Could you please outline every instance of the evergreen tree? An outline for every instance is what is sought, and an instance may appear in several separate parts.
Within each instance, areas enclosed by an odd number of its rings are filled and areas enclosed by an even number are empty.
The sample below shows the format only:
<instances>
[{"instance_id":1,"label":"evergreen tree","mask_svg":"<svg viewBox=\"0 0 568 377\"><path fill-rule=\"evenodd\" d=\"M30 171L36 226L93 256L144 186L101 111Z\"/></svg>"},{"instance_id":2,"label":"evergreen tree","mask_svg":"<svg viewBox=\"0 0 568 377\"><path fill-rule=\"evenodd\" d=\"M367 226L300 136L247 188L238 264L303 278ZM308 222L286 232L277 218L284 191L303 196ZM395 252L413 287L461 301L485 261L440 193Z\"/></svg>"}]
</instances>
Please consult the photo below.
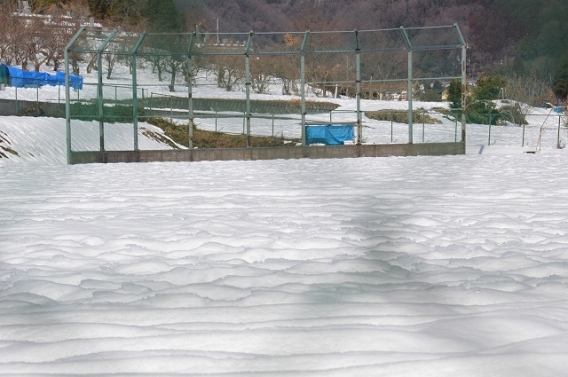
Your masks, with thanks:
<instances>
[{"instance_id":1,"label":"evergreen tree","mask_svg":"<svg viewBox=\"0 0 568 377\"><path fill-rule=\"evenodd\" d=\"M506 83L504 78L499 76L481 76L477 81L476 86L474 90L474 98L479 101L486 101L497 100L501 89L505 87Z\"/></svg>"},{"instance_id":2,"label":"evergreen tree","mask_svg":"<svg viewBox=\"0 0 568 377\"><path fill-rule=\"evenodd\" d=\"M100 19L117 23L125 23L131 25L138 24L141 20L142 11L145 6L145 1L135 0L87 0L90 12L94 16Z\"/></svg>"},{"instance_id":3,"label":"evergreen tree","mask_svg":"<svg viewBox=\"0 0 568 377\"><path fill-rule=\"evenodd\" d=\"M566 101L568 96L568 55L565 55L564 60L563 58L564 63L556 72L553 78L552 84L552 88L555 95L558 99L562 101Z\"/></svg>"},{"instance_id":4,"label":"evergreen tree","mask_svg":"<svg viewBox=\"0 0 568 377\"><path fill-rule=\"evenodd\" d=\"M453 109L461 109L462 105L462 85L460 80L455 79L450 82L450 85L448 89L448 100L450 103L450 107Z\"/></svg>"},{"instance_id":5,"label":"evergreen tree","mask_svg":"<svg viewBox=\"0 0 568 377\"><path fill-rule=\"evenodd\" d=\"M180 32L184 30L185 26L185 21L183 15L177 11L176 7L173 0L148 0L145 13L148 20L150 31L155 32Z\"/></svg>"},{"instance_id":6,"label":"evergreen tree","mask_svg":"<svg viewBox=\"0 0 568 377\"><path fill-rule=\"evenodd\" d=\"M88 4L90 12L96 17L102 19L108 19L110 15L110 11L112 4L113 0L88 0Z\"/></svg>"}]
</instances>

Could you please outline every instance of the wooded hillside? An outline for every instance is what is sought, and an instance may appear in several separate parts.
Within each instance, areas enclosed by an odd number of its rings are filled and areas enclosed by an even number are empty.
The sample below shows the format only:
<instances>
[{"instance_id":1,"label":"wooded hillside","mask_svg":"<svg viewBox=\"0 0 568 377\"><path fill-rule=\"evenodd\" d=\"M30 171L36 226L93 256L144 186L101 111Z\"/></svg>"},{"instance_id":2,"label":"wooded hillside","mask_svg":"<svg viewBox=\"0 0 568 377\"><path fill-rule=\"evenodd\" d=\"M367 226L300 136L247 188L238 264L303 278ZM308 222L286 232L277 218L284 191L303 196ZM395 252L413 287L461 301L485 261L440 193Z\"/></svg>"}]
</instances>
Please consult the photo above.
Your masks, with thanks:
<instances>
[{"instance_id":1,"label":"wooded hillside","mask_svg":"<svg viewBox=\"0 0 568 377\"><path fill-rule=\"evenodd\" d=\"M345 30L362 29L393 28L401 26L418 26L458 24L470 46L468 53L468 72L524 76L535 76L547 81L559 88L564 86L568 95L568 50L568 2L563 0L339 0L101 0L29 0L34 11L45 12L58 8L87 13L106 23L154 31L193 31L198 24L202 30L223 32L262 31Z\"/></svg>"}]
</instances>

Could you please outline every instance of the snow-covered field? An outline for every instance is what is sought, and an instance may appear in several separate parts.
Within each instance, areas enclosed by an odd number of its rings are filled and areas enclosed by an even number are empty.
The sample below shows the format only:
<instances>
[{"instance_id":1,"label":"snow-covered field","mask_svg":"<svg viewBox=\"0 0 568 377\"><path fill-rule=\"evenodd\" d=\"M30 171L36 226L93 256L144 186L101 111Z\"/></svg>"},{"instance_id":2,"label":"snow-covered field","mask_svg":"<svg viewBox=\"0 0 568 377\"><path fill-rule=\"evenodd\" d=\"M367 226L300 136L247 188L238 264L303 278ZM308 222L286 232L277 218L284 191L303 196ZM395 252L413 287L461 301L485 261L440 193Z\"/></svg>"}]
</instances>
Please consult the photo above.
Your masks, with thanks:
<instances>
[{"instance_id":1,"label":"snow-covered field","mask_svg":"<svg viewBox=\"0 0 568 377\"><path fill-rule=\"evenodd\" d=\"M556 148L556 116L544 134L541 151L533 153L546 112L536 108L522 148L520 127L492 127L492 144L488 146L488 127L469 125L466 156L178 163L65 165L64 121L55 119L0 117L0 135L20 154L20 158L0 159L0 375L72 375L313 376L504 377L565 376L568 369L568 187L566 150ZM76 148L86 147L96 135L96 127L86 124L77 131ZM109 131L109 143L122 143L132 130L127 126L125 133ZM147 138L141 149L164 147Z\"/></svg>"}]
</instances>

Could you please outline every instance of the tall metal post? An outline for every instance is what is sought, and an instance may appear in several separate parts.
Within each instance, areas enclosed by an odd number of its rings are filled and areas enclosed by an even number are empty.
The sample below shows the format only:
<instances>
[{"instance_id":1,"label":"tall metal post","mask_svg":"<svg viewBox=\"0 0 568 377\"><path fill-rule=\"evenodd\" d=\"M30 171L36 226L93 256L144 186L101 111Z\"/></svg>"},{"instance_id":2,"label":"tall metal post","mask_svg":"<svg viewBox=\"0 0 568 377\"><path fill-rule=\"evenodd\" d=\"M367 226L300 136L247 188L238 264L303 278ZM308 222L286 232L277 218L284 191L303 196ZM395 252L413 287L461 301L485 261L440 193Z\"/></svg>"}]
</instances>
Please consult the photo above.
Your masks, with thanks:
<instances>
[{"instance_id":1,"label":"tall metal post","mask_svg":"<svg viewBox=\"0 0 568 377\"><path fill-rule=\"evenodd\" d=\"M461 102L462 112L461 117L462 133L461 131L462 140L461 140L464 144L466 141L466 110L467 88L467 70L466 72L467 64L467 55L466 48L467 50L467 45L464 38L462 33L457 24L453 24L454 28L460 41L462 47L461 62L461 85L462 89Z\"/></svg>"},{"instance_id":2,"label":"tall metal post","mask_svg":"<svg viewBox=\"0 0 568 377\"><path fill-rule=\"evenodd\" d=\"M97 71L98 73L97 96L98 109L99 121L99 151L104 153L105 149L104 124L104 115L103 96L102 59L102 54L105 49L117 32L115 29L107 38L102 44L99 48L97 53L98 61L97 60L98 67Z\"/></svg>"},{"instance_id":3,"label":"tall metal post","mask_svg":"<svg viewBox=\"0 0 568 377\"><path fill-rule=\"evenodd\" d=\"M137 59L136 55L138 50L140 46L147 34L144 32L140 37L136 43L132 51L131 58L132 79L133 99L133 133L134 147L134 151L139 151L138 130L138 107L137 84Z\"/></svg>"},{"instance_id":4,"label":"tall metal post","mask_svg":"<svg viewBox=\"0 0 568 377\"><path fill-rule=\"evenodd\" d=\"M466 61L466 45L462 49L462 70L461 74L462 98L462 107L461 122L462 130L461 134L462 138L461 141L465 143L466 141L466 118L467 96L467 84Z\"/></svg>"},{"instance_id":5,"label":"tall metal post","mask_svg":"<svg viewBox=\"0 0 568 377\"><path fill-rule=\"evenodd\" d=\"M356 84L357 118L357 143L359 146L362 142L363 137L362 132L362 124L361 101L362 94L361 91L361 52L359 44L358 32L356 29L355 33L356 43L356 47L355 51L356 55Z\"/></svg>"},{"instance_id":6,"label":"tall metal post","mask_svg":"<svg viewBox=\"0 0 568 377\"><path fill-rule=\"evenodd\" d=\"M408 118L409 130L408 143L411 144L413 143L413 84L413 54L412 47L409 36L402 25L400 28L404 39L407 45L408 55L408 72L407 76L408 86L407 90L408 110Z\"/></svg>"},{"instance_id":7,"label":"tall metal post","mask_svg":"<svg viewBox=\"0 0 568 377\"><path fill-rule=\"evenodd\" d=\"M254 32L250 30L249 36L247 40L245 56L245 73L246 105L246 112L245 116L246 120L246 146L247 148L251 147L250 133L251 131L251 114L250 91L251 84L250 65L250 49L252 38Z\"/></svg>"},{"instance_id":8,"label":"tall metal post","mask_svg":"<svg viewBox=\"0 0 568 377\"><path fill-rule=\"evenodd\" d=\"M300 83L301 105L301 126L302 146L307 146L306 125L306 96L305 87L306 83L305 68L305 62L306 50L309 33L309 31L305 31L304 37L300 53Z\"/></svg>"},{"instance_id":9,"label":"tall metal post","mask_svg":"<svg viewBox=\"0 0 568 377\"><path fill-rule=\"evenodd\" d=\"M558 115L558 124L557 141L557 149L562 149L562 147L560 139L561 120L560 112Z\"/></svg>"},{"instance_id":10,"label":"tall metal post","mask_svg":"<svg viewBox=\"0 0 568 377\"><path fill-rule=\"evenodd\" d=\"M193 62L193 49L197 36L197 32L194 32L191 37L189 42L187 58L188 82L188 105L189 125L188 136L189 134L188 143L188 148L193 150L193 132L194 114L193 97L192 84L193 76L192 78Z\"/></svg>"},{"instance_id":11,"label":"tall metal post","mask_svg":"<svg viewBox=\"0 0 568 377\"><path fill-rule=\"evenodd\" d=\"M65 98L66 96L65 105L66 129L66 146L67 164L71 164L71 154L72 150L71 145L71 140L70 103L70 84L69 80L70 76L69 63L69 51L74 44L85 29L84 27L81 27L75 35L69 42L66 46L64 51L65 69Z\"/></svg>"},{"instance_id":12,"label":"tall metal post","mask_svg":"<svg viewBox=\"0 0 568 377\"><path fill-rule=\"evenodd\" d=\"M409 48L408 55L408 93L407 97L408 101L408 110L409 132L409 138L408 143L411 144L413 143L413 51Z\"/></svg>"}]
</instances>

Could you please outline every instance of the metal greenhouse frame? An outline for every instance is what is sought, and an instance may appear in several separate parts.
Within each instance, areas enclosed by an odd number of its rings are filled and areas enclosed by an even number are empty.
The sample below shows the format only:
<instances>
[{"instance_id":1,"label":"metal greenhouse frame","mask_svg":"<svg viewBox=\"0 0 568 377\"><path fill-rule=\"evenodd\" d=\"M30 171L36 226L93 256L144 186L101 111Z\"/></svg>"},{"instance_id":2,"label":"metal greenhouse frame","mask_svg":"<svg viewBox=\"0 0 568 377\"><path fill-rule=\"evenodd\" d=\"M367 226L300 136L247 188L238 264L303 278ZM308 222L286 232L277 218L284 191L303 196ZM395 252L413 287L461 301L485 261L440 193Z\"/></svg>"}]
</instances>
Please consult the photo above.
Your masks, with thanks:
<instances>
[{"instance_id":1,"label":"metal greenhouse frame","mask_svg":"<svg viewBox=\"0 0 568 377\"><path fill-rule=\"evenodd\" d=\"M308 89L317 87L326 92L326 87L350 91L356 100L356 118L351 122L356 128L357 144L361 143L363 136L361 101L366 92L364 88L393 85L406 86L406 99L408 103L408 144L413 144L413 94L415 83L461 79L462 90L461 141L465 141L466 44L458 24L427 27L405 27L371 30L335 31L215 33L197 31L183 34L137 33L114 30L110 31L82 27L65 47L66 99L65 105L68 160L71 164L72 146L72 121L81 118L99 121L99 152L105 152L105 123L109 118L110 105L128 104L126 122L133 124L133 150L138 152L138 121L149 107L144 88L148 83L141 83L138 74L141 66L168 60L172 67L172 76L185 74L187 97L184 93L185 109L175 115L193 124L194 118L211 116L211 112L196 108L193 84L195 66L219 69L229 59L244 68L241 80L244 108L238 109L243 119L243 132L247 137L247 149L251 132L251 118L264 115L253 113L251 95L253 88L253 65L262 59L272 59L266 74L276 78L294 72L300 100L298 117L300 121L302 146L306 146L306 126L309 122ZM97 69L96 95L87 106L84 101L72 99L69 78L71 73L77 73L78 62L89 60ZM119 87L103 77L103 63L122 60L130 72L130 83ZM191 140L193 129L189 127L189 149L193 148ZM115 90L115 101L110 100L109 90ZM117 100L117 90L122 92L123 102ZM83 110L76 109L80 104Z\"/></svg>"}]
</instances>

